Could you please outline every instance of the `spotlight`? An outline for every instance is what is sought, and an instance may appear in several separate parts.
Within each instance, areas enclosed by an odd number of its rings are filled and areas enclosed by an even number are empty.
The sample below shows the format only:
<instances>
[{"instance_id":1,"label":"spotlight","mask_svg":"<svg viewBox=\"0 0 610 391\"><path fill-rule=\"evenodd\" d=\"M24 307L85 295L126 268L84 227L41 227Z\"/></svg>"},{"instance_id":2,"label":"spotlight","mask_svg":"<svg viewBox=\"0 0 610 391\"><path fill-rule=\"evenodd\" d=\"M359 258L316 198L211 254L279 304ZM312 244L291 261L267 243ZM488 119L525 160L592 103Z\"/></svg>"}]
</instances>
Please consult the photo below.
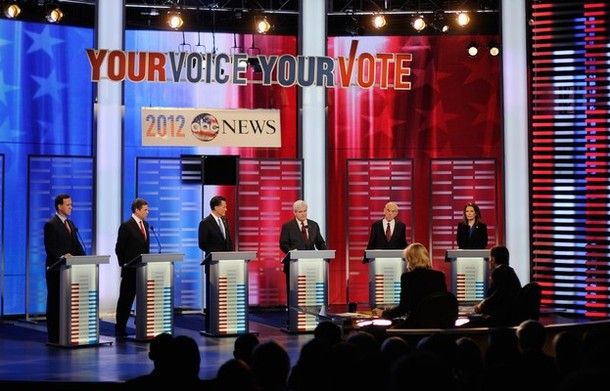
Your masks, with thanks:
<instances>
[{"instance_id":1,"label":"spotlight","mask_svg":"<svg viewBox=\"0 0 610 391\"><path fill-rule=\"evenodd\" d=\"M447 33L449 30L449 25L447 21L443 12L444 11L439 11L435 12L433 20L431 24L431 27L438 32Z\"/></svg>"},{"instance_id":2,"label":"spotlight","mask_svg":"<svg viewBox=\"0 0 610 391\"><path fill-rule=\"evenodd\" d=\"M492 41L493 42L490 42L488 46L490 55L494 57L498 56L500 52L500 49L496 42Z\"/></svg>"},{"instance_id":3,"label":"spotlight","mask_svg":"<svg viewBox=\"0 0 610 391\"><path fill-rule=\"evenodd\" d=\"M21 9L18 4L14 3L10 4L8 4L4 6L4 14L7 18L11 19L15 18L21 13Z\"/></svg>"},{"instance_id":4,"label":"spotlight","mask_svg":"<svg viewBox=\"0 0 610 391\"><path fill-rule=\"evenodd\" d=\"M55 8L49 10L46 15L46 20L51 23L57 23L61 21L64 15L60 8L59 7L55 7Z\"/></svg>"},{"instance_id":5,"label":"spotlight","mask_svg":"<svg viewBox=\"0 0 610 391\"><path fill-rule=\"evenodd\" d=\"M256 31L261 34L265 34L266 33L271 29L271 25L265 16L256 20Z\"/></svg>"},{"instance_id":6,"label":"spotlight","mask_svg":"<svg viewBox=\"0 0 610 391\"><path fill-rule=\"evenodd\" d=\"M459 12L457 15L456 19L457 23L460 27L464 27L469 24L470 20L470 16L465 12Z\"/></svg>"},{"instance_id":7,"label":"spotlight","mask_svg":"<svg viewBox=\"0 0 610 391\"><path fill-rule=\"evenodd\" d=\"M375 15L372 20L372 24L375 29L380 29L385 26L387 22L385 16L383 15L377 14L379 15Z\"/></svg>"},{"instance_id":8,"label":"spotlight","mask_svg":"<svg viewBox=\"0 0 610 391\"><path fill-rule=\"evenodd\" d=\"M474 41L469 44L467 51L469 55L469 56L473 57L477 55L478 53L478 44Z\"/></svg>"},{"instance_id":9,"label":"spotlight","mask_svg":"<svg viewBox=\"0 0 610 391\"><path fill-rule=\"evenodd\" d=\"M426 28L426 23L422 15L417 15L413 21L412 23L412 27L417 31L419 32Z\"/></svg>"},{"instance_id":10,"label":"spotlight","mask_svg":"<svg viewBox=\"0 0 610 391\"><path fill-rule=\"evenodd\" d=\"M176 11L169 11L167 15L167 23L170 28L176 30L183 26L184 22L183 18L181 16L180 12Z\"/></svg>"}]
</instances>

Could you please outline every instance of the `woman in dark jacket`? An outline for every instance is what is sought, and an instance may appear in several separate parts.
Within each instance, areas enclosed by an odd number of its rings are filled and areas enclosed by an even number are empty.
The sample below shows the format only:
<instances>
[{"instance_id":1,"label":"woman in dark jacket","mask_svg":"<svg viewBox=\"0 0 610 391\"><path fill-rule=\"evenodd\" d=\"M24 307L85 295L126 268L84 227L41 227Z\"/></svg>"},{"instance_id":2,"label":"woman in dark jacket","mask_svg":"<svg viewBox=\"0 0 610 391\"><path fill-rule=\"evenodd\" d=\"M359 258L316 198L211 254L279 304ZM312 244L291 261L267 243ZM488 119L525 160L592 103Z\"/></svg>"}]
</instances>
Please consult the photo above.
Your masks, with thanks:
<instances>
[{"instance_id":1,"label":"woman in dark jacket","mask_svg":"<svg viewBox=\"0 0 610 391\"><path fill-rule=\"evenodd\" d=\"M481 222L481 216L479 207L473 201L465 205L463 213L464 217L464 220L458 223L457 238L458 248L463 249L486 249L488 241L487 226Z\"/></svg>"}]
</instances>

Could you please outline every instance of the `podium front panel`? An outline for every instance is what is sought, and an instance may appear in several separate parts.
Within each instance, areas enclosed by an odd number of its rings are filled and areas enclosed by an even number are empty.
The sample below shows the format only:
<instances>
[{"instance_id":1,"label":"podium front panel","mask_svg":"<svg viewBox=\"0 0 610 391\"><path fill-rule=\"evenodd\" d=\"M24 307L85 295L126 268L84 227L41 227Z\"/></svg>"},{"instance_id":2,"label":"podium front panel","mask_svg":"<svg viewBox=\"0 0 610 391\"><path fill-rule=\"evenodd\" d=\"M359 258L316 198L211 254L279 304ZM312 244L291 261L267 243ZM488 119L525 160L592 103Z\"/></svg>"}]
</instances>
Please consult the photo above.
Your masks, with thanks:
<instances>
[{"instance_id":1,"label":"podium front panel","mask_svg":"<svg viewBox=\"0 0 610 391\"><path fill-rule=\"evenodd\" d=\"M247 283L248 273L247 262L243 259L228 259L224 256L221 261L212 262L209 269L210 297L218 299L210 301L209 313L210 319L208 334L219 336L239 334L243 334L249 332L248 305L248 294Z\"/></svg>"},{"instance_id":2,"label":"podium front panel","mask_svg":"<svg viewBox=\"0 0 610 391\"><path fill-rule=\"evenodd\" d=\"M314 330L318 323L317 317L297 310L297 307L318 306L327 305L327 300L328 262L322 258L305 258L290 262L290 297L289 320L288 331L293 332L309 332Z\"/></svg>"},{"instance_id":3,"label":"podium front panel","mask_svg":"<svg viewBox=\"0 0 610 391\"><path fill-rule=\"evenodd\" d=\"M97 344L99 340L99 323L98 318L99 314L98 285L98 264L80 264L68 267L62 266L60 273L60 329L59 344L63 346L76 346Z\"/></svg>"},{"instance_id":4,"label":"podium front panel","mask_svg":"<svg viewBox=\"0 0 610 391\"><path fill-rule=\"evenodd\" d=\"M371 308L382 306L393 306L398 304L400 300L400 296L401 288L400 283L401 275L406 271L406 263L402 257L397 258L376 258L369 261L369 303Z\"/></svg>"},{"instance_id":5,"label":"podium front panel","mask_svg":"<svg viewBox=\"0 0 610 391\"><path fill-rule=\"evenodd\" d=\"M136 339L141 340L149 340L161 333L168 333L173 334L173 262L151 262L137 268L136 279L137 294L136 303Z\"/></svg>"},{"instance_id":6,"label":"podium front panel","mask_svg":"<svg viewBox=\"0 0 610 391\"><path fill-rule=\"evenodd\" d=\"M452 263L452 291L456 296L460 304L477 303L484 299L486 286L488 265L484 258L478 257L457 257Z\"/></svg>"}]
</instances>

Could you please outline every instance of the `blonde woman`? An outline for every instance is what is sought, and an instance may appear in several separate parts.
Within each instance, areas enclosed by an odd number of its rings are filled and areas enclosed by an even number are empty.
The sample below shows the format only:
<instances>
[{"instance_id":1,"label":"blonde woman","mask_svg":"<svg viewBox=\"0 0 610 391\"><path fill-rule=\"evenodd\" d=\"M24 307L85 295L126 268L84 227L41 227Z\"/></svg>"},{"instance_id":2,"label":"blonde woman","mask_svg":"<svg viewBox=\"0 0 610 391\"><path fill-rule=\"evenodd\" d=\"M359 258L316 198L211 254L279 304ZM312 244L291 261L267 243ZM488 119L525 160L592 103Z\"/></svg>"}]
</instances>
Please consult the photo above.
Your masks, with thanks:
<instances>
[{"instance_id":1,"label":"blonde woman","mask_svg":"<svg viewBox=\"0 0 610 391\"><path fill-rule=\"evenodd\" d=\"M401 275L401 292L399 305L393 308L383 311L382 317L387 318L393 318L410 314L417 307L421 300L432 293L443 292L447 291L445 276L443 272L432 269L431 259L427 250L421 243L413 243L404 250L404 255L407 262L407 271Z\"/></svg>"}]
</instances>

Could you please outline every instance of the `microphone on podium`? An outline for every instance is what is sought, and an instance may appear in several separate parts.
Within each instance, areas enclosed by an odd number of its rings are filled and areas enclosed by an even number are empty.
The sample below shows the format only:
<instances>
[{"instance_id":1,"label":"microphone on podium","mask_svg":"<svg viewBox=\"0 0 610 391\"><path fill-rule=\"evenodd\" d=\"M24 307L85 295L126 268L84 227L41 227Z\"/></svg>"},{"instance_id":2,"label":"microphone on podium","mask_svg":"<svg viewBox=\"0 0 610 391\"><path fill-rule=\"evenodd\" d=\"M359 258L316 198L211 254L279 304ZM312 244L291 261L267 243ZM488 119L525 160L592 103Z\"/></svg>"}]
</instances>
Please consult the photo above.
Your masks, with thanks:
<instances>
[{"instance_id":1,"label":"microphone on podium","mask_svg":"<svg viewBox=\"0 0 610 391\"><path fill-rule=\"evenodd\" d=\"M162 247L160 241L156 232L153 225L149 225L149 227L155 238L158 245L158 253L161 253L162 251Z\"/></svg>"}]
</instances>

